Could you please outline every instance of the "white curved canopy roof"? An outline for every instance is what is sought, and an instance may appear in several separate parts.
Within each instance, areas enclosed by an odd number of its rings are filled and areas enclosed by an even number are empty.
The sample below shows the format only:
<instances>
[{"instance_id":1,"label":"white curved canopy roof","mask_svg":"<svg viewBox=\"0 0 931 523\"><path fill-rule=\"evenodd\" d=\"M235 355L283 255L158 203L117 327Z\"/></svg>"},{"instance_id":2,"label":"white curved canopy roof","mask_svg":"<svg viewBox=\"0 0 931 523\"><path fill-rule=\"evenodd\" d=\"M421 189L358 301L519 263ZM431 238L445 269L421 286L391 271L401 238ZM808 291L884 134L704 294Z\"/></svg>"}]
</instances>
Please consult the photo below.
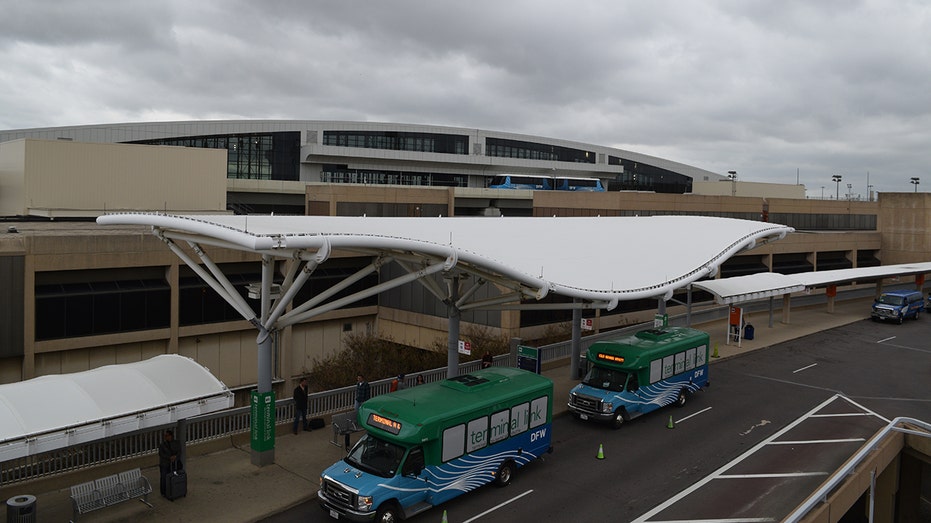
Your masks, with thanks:
<instances>
[{"instance_id":1,"label":"white curved canopy roof","mask_svg":"<svg viewBox=\"0 0 931 523\"><path fill-rule=\"evenodd\" d=\"M161 355L141 362L105 366L79 373L43 376L20 382L0 385L0 461L7 460L142 429L162 426L188 417L233 407L233 395L224 384L194 360L180 355Z\"/></svg>"},{"instance_id":2,"label":"white curved canopy roof","mask_svg":"<svg viewBox=\"0 0 931 523\"><path fill-rule=\"evenodd\" d=\"M726 218L687 216L530 218L508 217L456 217L416 218L219 215L181 216L151 213L125 213L100 216L98 224L151 225L156 235L166 238L256 252L282 258L294 258L307 250L322 257L337 249L395 257L412 255L428 262L445 261L444 270L459 270L501 284L519 285L522 295L540 298L551 292L604 304L610 309L619 301L662 296L714 272L727 258L760 242L780 239L793 229L784 225Z\"/></svg>"},{"instance_id":3,"label":"white curved canopy roof","mask_svg":"<svg viewBox=\"0 0 931 523\"><path fill-rule=\"evenodd\" d=\"M787 275L776 273L761 273L744 276L714 280L708 280L694 283L694 287L700 288L711 292L718 303L725 304L739 303L803 291L811 288L860 280L931 273L931 262L914 263L799 273Z\"/></svg>"}]
</instances>

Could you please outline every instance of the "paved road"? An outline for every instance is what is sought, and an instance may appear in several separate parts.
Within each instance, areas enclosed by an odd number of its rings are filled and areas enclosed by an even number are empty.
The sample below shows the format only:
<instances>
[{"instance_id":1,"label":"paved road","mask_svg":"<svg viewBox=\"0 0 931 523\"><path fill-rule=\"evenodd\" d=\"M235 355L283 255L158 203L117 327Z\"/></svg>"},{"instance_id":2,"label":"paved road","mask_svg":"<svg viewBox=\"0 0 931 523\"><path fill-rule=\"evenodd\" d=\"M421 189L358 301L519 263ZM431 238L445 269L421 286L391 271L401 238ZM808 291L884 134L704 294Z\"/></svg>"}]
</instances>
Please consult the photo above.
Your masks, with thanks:
<instances>
[{"instance_id":1,"label":"paved road","mask_svg":"<svg viewBox=\"0 0 931 523\"><path fill-rule=\"evenodd\" d=\"M931 420L931 349L927 349L931 323L925 319L900 325L862 321L716 363L711 367L712 387L692 397L683 409L668 408L630 422L618 431L563 416L554 420L555 453L520 470L511 485L504 489L485 487L412 519L415 523L439 521L445 508L450 522L563 521L659 521L697 517L781 518L876 431L897 415ZM333 521L312 501L265 520L272 523L296 521ZM605 460L595 459L599 444L604 446ZM846 440L836 444L823 444L826 439ZM670 414L676 428L667 428Z\"/></svg>"}]
</instances>

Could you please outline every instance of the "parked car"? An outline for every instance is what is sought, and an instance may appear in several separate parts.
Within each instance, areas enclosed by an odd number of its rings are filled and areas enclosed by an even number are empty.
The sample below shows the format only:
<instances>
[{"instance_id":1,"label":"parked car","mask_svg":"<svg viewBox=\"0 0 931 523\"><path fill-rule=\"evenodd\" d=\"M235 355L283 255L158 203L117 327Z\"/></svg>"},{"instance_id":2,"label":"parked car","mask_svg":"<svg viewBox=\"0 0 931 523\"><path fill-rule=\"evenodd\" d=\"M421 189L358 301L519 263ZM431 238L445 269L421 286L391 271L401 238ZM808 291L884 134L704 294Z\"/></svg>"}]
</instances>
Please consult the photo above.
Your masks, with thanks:
<instances>
[{"instance_id":1,"label":"parked car","mask_svg":"<svg viewBox=\"0 0 931 523\"><path fill-rule=\"evenodd\" d=\"M921 292L915 291L899 290L901 291L891 291L882 293L874 302L872 306L871 318L875 321L880 320L892 320L896 321L900 324L907 318L911 317L917 320L919 318L920 312L924 310L925 306L924 298Z\"/></svg>"}]
</instances>

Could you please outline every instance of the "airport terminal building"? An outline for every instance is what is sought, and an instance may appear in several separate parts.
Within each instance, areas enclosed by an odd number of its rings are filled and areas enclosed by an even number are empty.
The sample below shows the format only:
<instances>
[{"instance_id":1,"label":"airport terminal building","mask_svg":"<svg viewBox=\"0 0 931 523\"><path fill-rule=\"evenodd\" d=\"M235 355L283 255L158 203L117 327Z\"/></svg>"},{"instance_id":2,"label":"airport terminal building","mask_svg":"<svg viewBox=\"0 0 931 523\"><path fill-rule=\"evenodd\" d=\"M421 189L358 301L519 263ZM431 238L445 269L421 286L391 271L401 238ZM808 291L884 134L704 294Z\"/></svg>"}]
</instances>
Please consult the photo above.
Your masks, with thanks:
<instances>
[{"instance_id":1,"label":"airport terminal building","mask_svg":"<svg viewBox=\"0 0 931 523\"><path fill-rule=\"evenodd\" d=\"M190 356L208 368L241 397L256 384L256 331L144 227L100 227L91 220L106 212L139 210L173 213L300 214L332 216L596 216L705 215L768 221L792 226L798 231L785 239L735 256L722 265L718 278L769 271L785 273L931 260L931 245L920 231L929 229L931 201L922 193L880 194L877 201L805 200L804 187L738 182L692 166L619 149L548 138L463 128L395 124L288 120L115 124L0 131L0 280L9 291L0 296L0 383L147 359L166 352ZM447 308L416 283L344 306L276 333L274 371L278 396L290 392L294 378L308 372L316 360L340 350L347 335L369 332L424 349L446 338ZM533 339L570 320L569 310L483 311L462 314L463 335L470 325L503 336ZM599 178L607 192L544 191L488 188L489 180L502 173ZM216 247L210 255L246 297L248 285L261 279L259 257ZM585 311L599 330L652 319L657 300L624 302L612 311ZM343 253L314 274L306 292L313 294L357 272L368 260ZM369 276L341 291L348 294L396 275L387 270ZM670 303L671 315L682 309Z\"/></svg>"}]
</instances>

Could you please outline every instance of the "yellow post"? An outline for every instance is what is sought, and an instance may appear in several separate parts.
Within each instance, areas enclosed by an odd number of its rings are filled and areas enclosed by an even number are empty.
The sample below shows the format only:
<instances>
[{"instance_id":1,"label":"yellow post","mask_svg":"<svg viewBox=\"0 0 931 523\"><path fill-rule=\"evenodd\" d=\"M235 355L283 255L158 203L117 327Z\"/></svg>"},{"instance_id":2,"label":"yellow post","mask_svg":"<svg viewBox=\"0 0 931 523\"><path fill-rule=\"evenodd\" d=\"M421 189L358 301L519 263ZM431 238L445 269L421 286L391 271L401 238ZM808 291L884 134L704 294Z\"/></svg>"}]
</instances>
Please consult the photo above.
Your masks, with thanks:
<instances>
[{"instance_id":1,"label":"yellow post","mask_svg":"<svg viewBox=\"0 0 931 523\"><path fill-rule=\"evenodd\" d=\"M713 353L711 357L714 358L719 358L718 348L718 344L717 341L714 345L714 348Z\"/></svg>"}]
</instances>

